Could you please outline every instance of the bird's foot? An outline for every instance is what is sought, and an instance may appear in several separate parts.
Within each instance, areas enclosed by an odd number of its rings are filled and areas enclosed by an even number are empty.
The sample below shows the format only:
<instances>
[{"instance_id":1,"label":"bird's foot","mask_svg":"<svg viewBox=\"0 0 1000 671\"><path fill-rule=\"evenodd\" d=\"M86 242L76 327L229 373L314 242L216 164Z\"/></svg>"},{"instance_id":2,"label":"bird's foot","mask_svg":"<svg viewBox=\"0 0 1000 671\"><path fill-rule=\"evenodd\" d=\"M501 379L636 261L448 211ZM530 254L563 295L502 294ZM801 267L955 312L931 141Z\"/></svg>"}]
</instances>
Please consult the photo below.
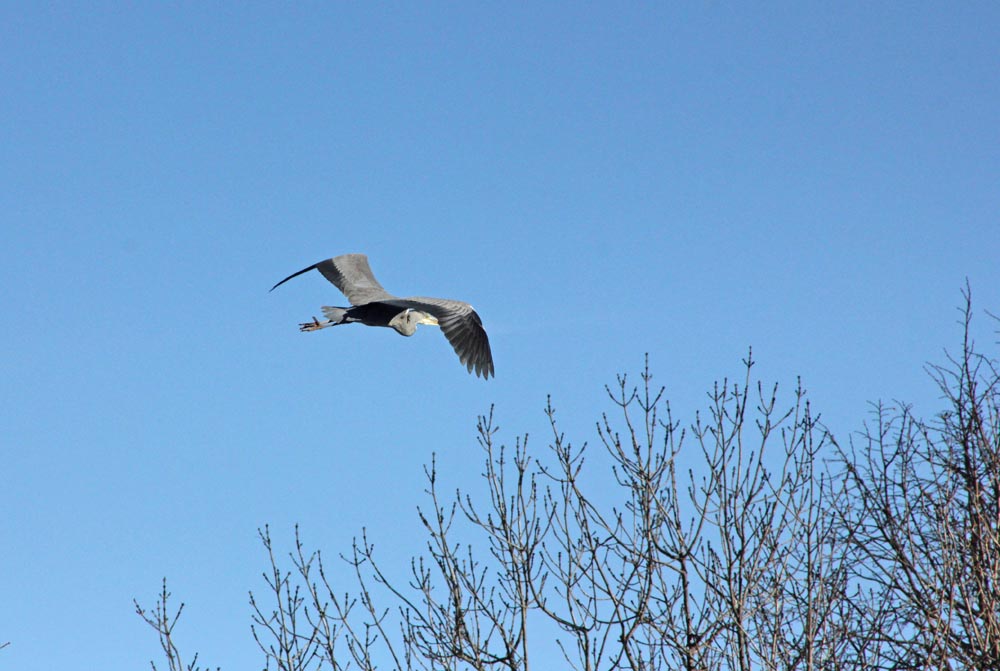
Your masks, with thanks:
<instances>
[{"instance_id":1,"label":"bird's foot","mask_svg":"<svg viewBox=\"0 0 1000 671\"><path fill-rule=\"evenodd\" d=\"M311 322L303 323L300 324L300 331L307 332L319 330L330 325L330 320L326 320L321 322L315 317L313 317Z\"/></svg>"}]
</instances>

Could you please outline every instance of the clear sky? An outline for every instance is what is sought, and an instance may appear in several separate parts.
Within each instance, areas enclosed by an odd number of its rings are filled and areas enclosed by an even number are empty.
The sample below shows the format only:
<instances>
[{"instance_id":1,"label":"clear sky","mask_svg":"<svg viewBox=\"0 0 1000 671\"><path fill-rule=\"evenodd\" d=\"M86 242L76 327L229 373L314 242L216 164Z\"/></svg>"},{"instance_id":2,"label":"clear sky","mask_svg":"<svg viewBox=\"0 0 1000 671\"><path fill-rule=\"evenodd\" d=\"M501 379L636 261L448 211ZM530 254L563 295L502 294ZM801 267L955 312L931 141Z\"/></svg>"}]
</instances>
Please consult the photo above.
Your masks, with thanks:
<instances>
[{"instance_id":1,"label":"clear sky","mask_svg":"<svg viewBox=\"0 0 1000 671\"><path fill-rule=\"evenodd\" d=\"M28 671L81 668L139 669L159 654L155 637L132 612L133 596L151 606L163 575L188 607L178 633L182 648L226 669L261 667L250 632L247 590L263 587L257 527L269 522L285 548L297 521L311 544L336 554L365 526L399 577L422 546L413 508L423 502L421 468L436 450L444 482L473 489L482 468L474 421L493 404L505 443L526 431L545 443L545 394L552 394L564 432L588 441L615 373L640 371L644 355L686 421L716 378L740 374L740 361L752 345L760 378L793 388L797 375L838 437L859 429L871 400L904 398L933 413L937 394L922 367L961 342L956 309L967 277L977 306L1000 313L1000 11L996 3L141 3L6 3L0 4L0 348L0 643L0 667ZM344 299L315 272L267 293L274 281L321 259L348 252L366 252L381 283L397 294L455 297L475 304L491 337L497 376L487 382L467 374L440 333L425 326L412 338L357 326L301 335L295 325ZM983 343L997 340L981 315Z\"/></svg>"}]
</instances>

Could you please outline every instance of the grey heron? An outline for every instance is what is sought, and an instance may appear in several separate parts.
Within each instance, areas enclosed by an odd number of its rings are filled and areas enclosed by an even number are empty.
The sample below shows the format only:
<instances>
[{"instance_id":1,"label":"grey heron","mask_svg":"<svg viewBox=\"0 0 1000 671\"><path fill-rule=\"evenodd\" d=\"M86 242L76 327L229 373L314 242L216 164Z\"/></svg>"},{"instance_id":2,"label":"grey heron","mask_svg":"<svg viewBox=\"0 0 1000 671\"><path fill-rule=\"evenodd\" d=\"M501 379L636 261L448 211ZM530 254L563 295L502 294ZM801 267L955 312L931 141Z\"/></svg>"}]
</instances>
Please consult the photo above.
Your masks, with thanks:
<instances>
[{"instance_id":1,"label":"grey heron","mask_svg":"<svg viewBox=\"0 0 1000 671\"><path fill-rule=\"evenodd\" d=\"M467 370L486 379L495 373L488 337L479 316L470 304L456 300L422 297L401 298L389 294L374 277L366 256L362 254L346 254L322 261L290 275L273 286L271 291L291 279L314 269L318 271L344 294L350 303L350 307L322 306L322 310L327 319L321 321L314 317L312 321L300 324L300 331L309 332L341 324L360 323L369 326L390 327L404 336L413 336L419 324L439 326Z\"/></svg>"}]
</instances>

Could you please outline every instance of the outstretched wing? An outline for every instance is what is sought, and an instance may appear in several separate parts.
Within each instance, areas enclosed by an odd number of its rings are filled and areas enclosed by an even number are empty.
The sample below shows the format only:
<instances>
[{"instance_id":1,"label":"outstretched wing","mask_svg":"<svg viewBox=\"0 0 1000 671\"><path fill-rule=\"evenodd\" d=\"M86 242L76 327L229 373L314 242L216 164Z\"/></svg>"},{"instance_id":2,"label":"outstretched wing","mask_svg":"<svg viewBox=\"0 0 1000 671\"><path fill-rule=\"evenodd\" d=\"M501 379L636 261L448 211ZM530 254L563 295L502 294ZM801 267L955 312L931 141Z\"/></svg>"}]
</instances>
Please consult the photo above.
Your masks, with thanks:
<instances>
[{"instance_id":1,"label":"outstretched wing","mask_svg":"<svg viewBox=\"0 0 1000 671\"><path fill-rule=\"evenodd\" d=\"M371 270L366 256L362 254L348 254L335 257L310 266L287 277L273 286L271 291L291 279L309 271L315 269L340 290L352 305L361 305L378 300L387 300L395 298L384 289L375 278Z\"/></svg>"},{"instance_id":2,"label":"outstretched wing","mask_svg":"<svg viewBox=\"0 0 1000 671\"><path fill-rule=\"evenodd\" d=\"M489 341L479 316L469 303L454 300L422 297L391 300L391 304L410 308L426 312L437 318L439 326L458 356L462 364L466 366L469 372L474 372L485 379L494 374L494 366Z\"/></svg>"}]
</instances>

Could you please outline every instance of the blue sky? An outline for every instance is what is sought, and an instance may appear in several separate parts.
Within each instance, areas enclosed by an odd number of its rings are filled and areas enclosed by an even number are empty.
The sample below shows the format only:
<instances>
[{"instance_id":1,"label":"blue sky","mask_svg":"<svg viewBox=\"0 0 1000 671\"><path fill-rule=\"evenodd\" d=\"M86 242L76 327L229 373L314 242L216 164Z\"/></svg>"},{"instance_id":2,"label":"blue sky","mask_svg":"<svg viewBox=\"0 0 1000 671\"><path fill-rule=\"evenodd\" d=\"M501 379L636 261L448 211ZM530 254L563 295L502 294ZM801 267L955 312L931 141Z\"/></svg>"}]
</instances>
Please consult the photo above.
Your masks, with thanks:
<instances>
[{"instance_id":1,"label":"blue sky","mask_svg":"<svg viewBox=\"0 0 1000 671\"><path fill-rule=\"evenodd\" d=\"M527 431L545 444L545 395L552 394L564 431L577 441L595 440L593 424L607 405L602 387L620 372L638 373L648 351L654 375L687 421L715 379L741 374L740 361L752 345L760 378L793 389L797 375L838 437L860 428L870 400L904 398L933 413L938 395L922 367L960 343L956 309L967 277L977 306L1000 313L1000 11L994 3L589 4L465 4L6 3L0 6L0 230L3 379L0 389L0 643L0 664L23 671L78 667L83 659L110 670L141 668L158 655L155 637L132 612L133 596L151 605L163 575L188 606L178 634L183 648L222 668L252 668L262 662L249 633L248 590L263 587L256 528L268 522L285 546L297 521L313 546L340 552L365 525L400 577L422 544L413 508L423 502L421 468L436 450L445 483L474 489L482 468L475 419L493 404L505 443ZM357 326L301 335L295 324L344 299L315 272L268 293L273 282L313 262L348 251L368 253L376 275L390 292L460 298L476 305L491 337L497 377L486 382L467 375L440 334L425 326L413 339ZM997 338L980 312L978 337L987 346Z\"/></svg>"}]
</instances>

